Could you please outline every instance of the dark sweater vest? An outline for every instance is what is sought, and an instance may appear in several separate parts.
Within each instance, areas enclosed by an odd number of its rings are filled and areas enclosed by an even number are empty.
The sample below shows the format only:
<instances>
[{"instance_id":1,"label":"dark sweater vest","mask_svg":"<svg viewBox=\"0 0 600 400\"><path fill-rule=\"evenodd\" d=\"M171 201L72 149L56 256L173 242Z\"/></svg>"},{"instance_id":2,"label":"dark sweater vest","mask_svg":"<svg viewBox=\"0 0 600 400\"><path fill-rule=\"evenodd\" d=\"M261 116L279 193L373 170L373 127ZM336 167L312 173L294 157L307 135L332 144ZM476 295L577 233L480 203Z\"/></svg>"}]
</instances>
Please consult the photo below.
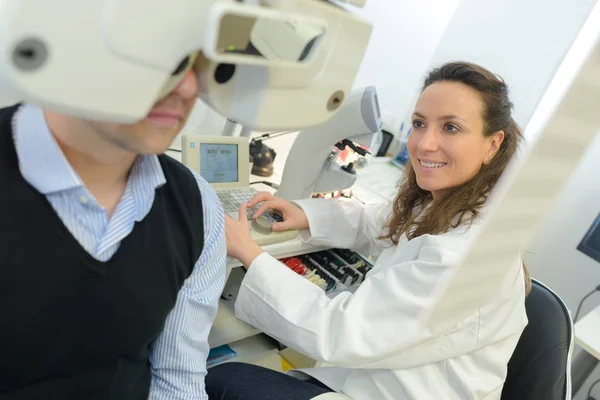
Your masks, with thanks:
<instances>
[{"instance_id":1,"label":"dark sweater vest","mask_svg":"<svg viewBox=\"0 0 600 400\"><path fill-rule=\"evenodd\" d=\"M116 254L107 262L97 261L85 251L64 225L46 198L27 183L21 175L12 137L11 120L18 107L0 109L0 400L108 400L147 400L150 384L149 349L162 331L168 314L174 307L178 293L202 252L204 239L201 197L194 177L183 165L167 156L158 156L168 183L156 190L156 196L150 212L122 242Z\"/></svg>"}]
</instances>

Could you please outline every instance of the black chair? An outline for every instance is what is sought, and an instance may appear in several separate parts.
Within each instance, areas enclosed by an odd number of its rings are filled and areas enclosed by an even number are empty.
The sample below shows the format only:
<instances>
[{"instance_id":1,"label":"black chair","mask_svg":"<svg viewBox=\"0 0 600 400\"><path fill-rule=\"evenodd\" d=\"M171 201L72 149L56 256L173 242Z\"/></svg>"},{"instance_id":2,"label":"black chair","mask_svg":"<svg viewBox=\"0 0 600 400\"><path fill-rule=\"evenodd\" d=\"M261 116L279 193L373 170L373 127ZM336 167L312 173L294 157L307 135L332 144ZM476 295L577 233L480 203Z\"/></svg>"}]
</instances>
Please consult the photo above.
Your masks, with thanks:
<instances>
[{"instance_id":1,"label":"black chair","mask_svg":"<svg viewBox=\"0 0 600 400\"><path fill-rule=\"evenodd\" d=\"M574 342L574 331L572 319L569 310L559 296L546 286L537 281L532 280L532 289L526 300L526 310L529 322L523 333L509 362L507 378L502 393L501 400L571 400L571 373L570 368Z\"/></svg>"}]
</instances>

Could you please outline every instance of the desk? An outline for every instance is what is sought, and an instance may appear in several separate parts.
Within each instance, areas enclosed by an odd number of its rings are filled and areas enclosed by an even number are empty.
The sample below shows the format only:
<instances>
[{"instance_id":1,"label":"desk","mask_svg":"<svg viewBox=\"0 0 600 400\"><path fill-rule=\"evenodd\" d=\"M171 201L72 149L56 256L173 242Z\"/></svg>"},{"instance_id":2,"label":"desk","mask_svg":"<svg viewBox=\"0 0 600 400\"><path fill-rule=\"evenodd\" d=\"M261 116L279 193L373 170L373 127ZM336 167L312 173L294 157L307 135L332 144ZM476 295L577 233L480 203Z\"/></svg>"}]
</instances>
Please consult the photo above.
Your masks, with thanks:
<instances>
[{"instance_id":1,"label":"desk","mask_svg":"<svg viewBox=\"0 0 600 400\"><path fill-rule=\"evenodd\" d=\"M583 350L574 360L572 364L572 381L573 394L575 395L600 362L600 305L578 321L575 325L575 343L580 346Z\"/></svg>"},{"instance_id":2,"label":"desk","mask_svg":"<svg viewBox=\"0 0 600 400\"><path fill-rule=\"evenodd\" d=\"M599 306L590 312L578 321L575 325L575 342L588 353L600 361L600 306Z\"/></svg>"}]
</instances>

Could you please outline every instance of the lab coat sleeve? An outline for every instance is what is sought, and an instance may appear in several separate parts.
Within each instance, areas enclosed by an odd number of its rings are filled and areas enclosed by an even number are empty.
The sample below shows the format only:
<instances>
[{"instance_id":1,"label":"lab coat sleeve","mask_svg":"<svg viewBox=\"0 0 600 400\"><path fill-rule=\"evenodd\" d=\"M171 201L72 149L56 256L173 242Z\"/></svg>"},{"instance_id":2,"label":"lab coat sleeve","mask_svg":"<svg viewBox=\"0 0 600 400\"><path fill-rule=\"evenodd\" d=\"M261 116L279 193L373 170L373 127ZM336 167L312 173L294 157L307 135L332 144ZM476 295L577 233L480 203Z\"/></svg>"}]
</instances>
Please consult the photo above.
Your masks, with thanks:
<instances>
[{"instance_id":1,"label":"lab coat sleeve","mask_svg":"<svg viewBox=\"0 0 600 400\"><path fill-rule=\"evenodd\" d=\"M300 231L300 238L305 242L312 244L338 248L359 249L368 244L370 251L370 255L378 256L385 244L378 238L384 230L384 226L387 218L391 213L391 203L365 205L354 199L343 201L331 199L309 199L294 202L305 211L309 224L309 230Z\"/></svg>"},{"instance_id":2,"label":"lab coat sleeve","mask_svg":"<svg viewBox=\"0 0 600 400\"><path fill-rule=\"evenodd\" d=\"M477 318L470 318L476 323L450 327L439 326L425 330L417 330L417 321L432 299L432 294L442 274L449 266L458 261L458 255L452 250L452 243L442 248L432 243L422 248L417 261L400 263L377 274L372 274L365 280L354 294L344 292L331 299L318 287L298 275L266 253L261 254L251 265L243 282L236 303L236 316L292 348L314 359L347 368L400 369L431 363L465 354L475 349L477 333Z\"/></svg>"}]
</instances>

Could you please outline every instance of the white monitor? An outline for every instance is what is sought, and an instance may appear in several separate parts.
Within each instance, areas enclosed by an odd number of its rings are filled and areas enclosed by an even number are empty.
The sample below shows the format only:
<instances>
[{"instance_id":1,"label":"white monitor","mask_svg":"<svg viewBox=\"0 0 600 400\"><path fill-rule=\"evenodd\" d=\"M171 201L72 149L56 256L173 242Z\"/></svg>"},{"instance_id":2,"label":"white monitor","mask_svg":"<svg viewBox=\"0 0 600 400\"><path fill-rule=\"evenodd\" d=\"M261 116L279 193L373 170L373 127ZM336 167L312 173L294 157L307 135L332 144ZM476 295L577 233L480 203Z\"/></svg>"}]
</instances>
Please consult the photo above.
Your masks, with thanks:
<instances>
[{"instance_id":1,"label":"white monitor","mask_svg":"<svg viewBox=\"0 0 600 400\"><path fill-rule=\"evenodd\" d=\"M245 137L215 136L205 135L183 135L182 140L182 163L202 176L214 189L246 188L249 186L249 138Z\"/></svg>"},{"instance_id":2,"label":"white monitor","mask_svg":"<svg viewBox=\"0 0 600 400\"><path fill-rule=\"evenodd\" d=\"M456 267L448 269L420 320L420 324L415 324L414 329L418 330L442 320L448 323L458 323L497 294L506 274L507 265L515 265L517 255L525 250L536 233L543 217L551 208L561 190L577 166L581 157L600 129L600 2L595 7L572 47L567 54L525 131L526 137L531 141L522 157L513 160L497 184L488 202L482 230L473 236L469 247Z\"/></svg>"}]
</instances>

